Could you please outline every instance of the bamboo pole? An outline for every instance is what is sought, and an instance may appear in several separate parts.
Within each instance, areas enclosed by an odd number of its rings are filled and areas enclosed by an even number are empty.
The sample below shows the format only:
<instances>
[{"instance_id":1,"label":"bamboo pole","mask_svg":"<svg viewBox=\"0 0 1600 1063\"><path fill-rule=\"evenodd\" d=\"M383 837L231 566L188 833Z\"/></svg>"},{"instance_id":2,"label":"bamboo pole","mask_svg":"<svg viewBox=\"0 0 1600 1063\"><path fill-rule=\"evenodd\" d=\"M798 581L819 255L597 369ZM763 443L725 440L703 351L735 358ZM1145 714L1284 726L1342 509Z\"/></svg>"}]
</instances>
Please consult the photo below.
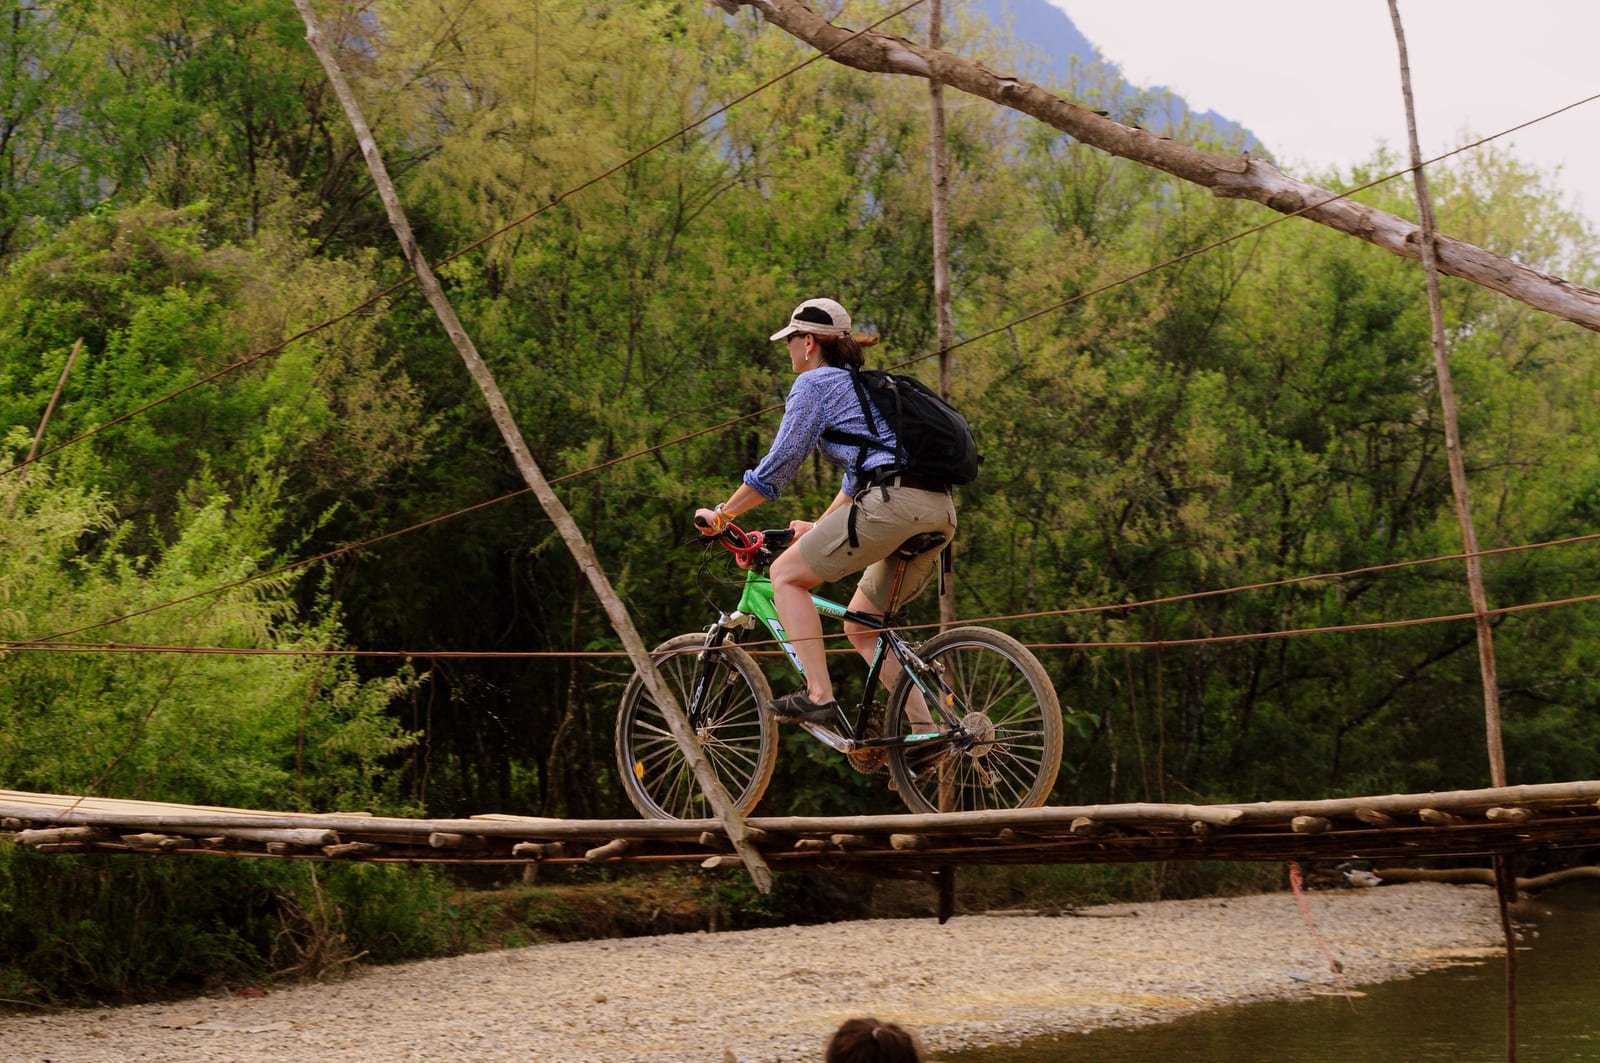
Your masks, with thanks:
<instances>
[{"instance_id":1,"label":"bamboo pole","mask_svg":"<svg viewBox=\"0 0 1600 1063\"><path fill-rule=\"evenodd\" d=\"M1419 144L1406 43L1396 0L1388 0L1398 50L1412 170L1419 208L1421 261L1424 267L1431 324L1434 365L1443 417L1449 473L1465 553L1469 594L1474 613L1484 700L1486 740L1492 786L1507 786L1492 625L1490 621L1460 439L1456 400L1445 331L1440 290L1436 221Z\"/></svg>"},{"instance_id":2,"label":"bamboo pole","mask_svg":"<svg viewBox=\"0 0 1600 1063\"><path fill-rule=\"evenodd\" d=\"M44 412L39 426L26 459L21 466L30 466L37 456L45 431L62 394L68 378L83 347L84 340L80 336L72 347L57 384Z\"/></svg>"},{"instance_id":3,"label":"bamboo pole","mask_svg":"<svg viewBox=\"0 0 1600 1063\"><path fill-rule=\"evenodd\" d=\"M696 778L760 891L771 892L772 874L753 845L744 837L743 818L714 773L672 692L660 676L623 603L616 594L580 529L547 481L526 444L492 374L455 313L432 270L420 252L360 105L322 34L308 0L294 0L306 27L306 39L325 71L351 123L406 259L411 265L428 300L486 400L494 420L523 477L554 524L594 590L650 694L661 709Z\"/></svg>"},{"instance_id":4,"label":"bamboo pole","mask_svg":"<svg viewBox=\"0 0 1600 1063\"><path fill-rule=\"evenodd\" d=\"M931 231L936 328L939 351L939 393L947 403L953 398L953 347L955 342L951 300L948 205L949 179L946 144L945 113L942 82L936 77L929 77L930 123ZM939 619L941 631L953 626L957 620L955 600L954 574L953 567L940 582ZM929 23L929 47L936 50L941 48L942 20L942 0L930 0Z\"/></svg>"},{"instance_id":5,"label":"bamboo pole","mask_svg":"<svg viewBox=\"0 0 1600 1063\"><path fill-rule=\"evenodd\" d=\"M1121 826L1156 826L1186 830L1194 821L1221 828L1289 827L1294 817L1353 818L1359 809L1375 809L1394 815L1420 815L1421 811L1483 820L1489 809L1507 807L1564 809L1568 817L1546 817L1552 822L1589 822L1595 818L1600 779L1476 790L1227 805L1133 804L1040 807L1025 809L821 817L756 817L746 822L746 837L781 845L785 838L841 833L950 835L995 834L1014 843L1026 835L1068 831L1074 819L1087 818ZM651 840L699 843L701 834L721 830L717 820L563 820L504 817L423 820L308 813L279 813L0 790L0 821L68 827L103 827L186 833L218 833L242 828L331 830L344 837L405 837L425 846L430 833L464 833L498 838L605 841L622 836Z\"/></svg>"},{"instance_id":6,"label":"bamboo pole","mask_svg":"<svg viewBox=\"0 0 1600 1063\"><path fill-rule=\"evenodd\" d=\"M16 467L22 470L22 475L26 477L39 452L42 440L75 362L83 347L83 340L80 336L73 345L51 397L46 406L26 459ZM8 517L13 513L18 497L13 495L5 511Z\"/></svg>"}]
</instances>

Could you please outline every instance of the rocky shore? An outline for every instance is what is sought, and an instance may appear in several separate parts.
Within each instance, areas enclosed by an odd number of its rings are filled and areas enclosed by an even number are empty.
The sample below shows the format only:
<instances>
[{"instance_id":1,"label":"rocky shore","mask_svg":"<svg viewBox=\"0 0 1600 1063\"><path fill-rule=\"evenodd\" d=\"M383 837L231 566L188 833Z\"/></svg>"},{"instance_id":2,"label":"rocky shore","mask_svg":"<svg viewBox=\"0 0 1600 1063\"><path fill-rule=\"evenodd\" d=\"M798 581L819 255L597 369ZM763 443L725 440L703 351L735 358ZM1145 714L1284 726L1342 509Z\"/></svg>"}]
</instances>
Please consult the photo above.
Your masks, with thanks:
<instances>
[{"instance_id":1,"label":"rocky shore","mask_svg":"<svg viewBox=\"0 0 1600 1063\"><path fill-rule=\"evenodd\" d=\"M1499 922L1491 889L1420 884L1312 893L1307 899L1316 929L1344 972L1337 976L1291 894L1105 906L1070 915L963 916L941 926L929 920L886 920L749 931L546 945L361 971L345 981L158 1005L0 1018L0 1041L6 1060L30 1063L346 1061L581 1061L585 1063L816 1060L830 1031L848 1016L870 1013L917 1029L932 1052L1018 1041L1046 1033L1153 1022L1227 1004L1319 993L1407 976L1450 958L1500 946Z\"/></svg>"}]
</instances>

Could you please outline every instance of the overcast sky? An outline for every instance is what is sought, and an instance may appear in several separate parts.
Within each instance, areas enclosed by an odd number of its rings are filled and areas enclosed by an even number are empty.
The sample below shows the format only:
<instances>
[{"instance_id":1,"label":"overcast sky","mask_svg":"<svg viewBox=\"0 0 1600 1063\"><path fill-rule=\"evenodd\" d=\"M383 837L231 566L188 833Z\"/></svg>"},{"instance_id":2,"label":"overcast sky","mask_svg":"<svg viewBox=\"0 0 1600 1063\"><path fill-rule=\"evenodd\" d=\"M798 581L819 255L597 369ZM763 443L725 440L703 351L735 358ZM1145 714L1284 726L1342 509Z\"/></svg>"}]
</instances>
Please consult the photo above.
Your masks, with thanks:
<instances>
[{"instance_id":1,"label":"overcast sky","mask_svg":"<svg viewBox=\"0 0 1600 1063\"><path fill-rule=\"evenodd\" d=\"M1395 38L1386 0L1311 3L1295 0L1050 0L1136 85L1166 85L1199 111L1214 110L1252 130L1292 174L1307 166L1346 165L1364 158L1382 141L1405 160L1408 153ZM1600 0L1400 0L1424 159L1600 92ZM1495 142L1541 170L1563 166L1560 185L1600 230L1600 99Z\"/></svg>"}]
</instances>

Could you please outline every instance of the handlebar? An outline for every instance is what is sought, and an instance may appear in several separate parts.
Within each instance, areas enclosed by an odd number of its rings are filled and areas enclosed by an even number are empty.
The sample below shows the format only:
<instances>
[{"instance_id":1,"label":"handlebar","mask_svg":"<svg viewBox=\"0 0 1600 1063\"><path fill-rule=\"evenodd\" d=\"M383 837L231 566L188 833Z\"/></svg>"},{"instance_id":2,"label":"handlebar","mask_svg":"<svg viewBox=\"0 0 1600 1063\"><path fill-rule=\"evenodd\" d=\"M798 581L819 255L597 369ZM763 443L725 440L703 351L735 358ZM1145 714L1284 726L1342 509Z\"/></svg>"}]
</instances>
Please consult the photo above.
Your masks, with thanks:
<instances>
[{"instance_id":1,"label":"handlebar","mask_svg":"<svg viewBox=\"0 0 1600 1063\"><path fill-rule=\"evenodd\" d=\"M747 531L730 522L713 538L732 554L741 568L761 567L793 542L796 534L789 528ZM707 526L705 520L696 517L696 525L703 528Z\"/></svg>"}]
</instances>

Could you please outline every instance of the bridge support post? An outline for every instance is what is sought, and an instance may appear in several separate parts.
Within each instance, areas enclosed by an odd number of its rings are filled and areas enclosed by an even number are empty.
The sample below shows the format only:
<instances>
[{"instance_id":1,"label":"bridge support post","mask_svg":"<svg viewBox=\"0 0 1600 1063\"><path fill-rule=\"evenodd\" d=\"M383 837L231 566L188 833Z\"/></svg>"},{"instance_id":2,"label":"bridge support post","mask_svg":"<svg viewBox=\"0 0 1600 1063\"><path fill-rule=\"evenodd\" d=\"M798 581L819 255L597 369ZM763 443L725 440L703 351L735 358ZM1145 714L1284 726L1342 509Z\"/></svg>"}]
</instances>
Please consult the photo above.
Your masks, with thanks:
<instances>
[{"instance_id":1,"label":"bridge support post","mask_svg":"<svg viewBox=\"0 0 1600 1063\"><path fill-rule=\"evenodd\" d=\"M956 869L955 865L943 865L938 868L934 875L938 895L937 914L938 921L941 926L950 919L954 912Z\"/></svg>"}]
</instances>

